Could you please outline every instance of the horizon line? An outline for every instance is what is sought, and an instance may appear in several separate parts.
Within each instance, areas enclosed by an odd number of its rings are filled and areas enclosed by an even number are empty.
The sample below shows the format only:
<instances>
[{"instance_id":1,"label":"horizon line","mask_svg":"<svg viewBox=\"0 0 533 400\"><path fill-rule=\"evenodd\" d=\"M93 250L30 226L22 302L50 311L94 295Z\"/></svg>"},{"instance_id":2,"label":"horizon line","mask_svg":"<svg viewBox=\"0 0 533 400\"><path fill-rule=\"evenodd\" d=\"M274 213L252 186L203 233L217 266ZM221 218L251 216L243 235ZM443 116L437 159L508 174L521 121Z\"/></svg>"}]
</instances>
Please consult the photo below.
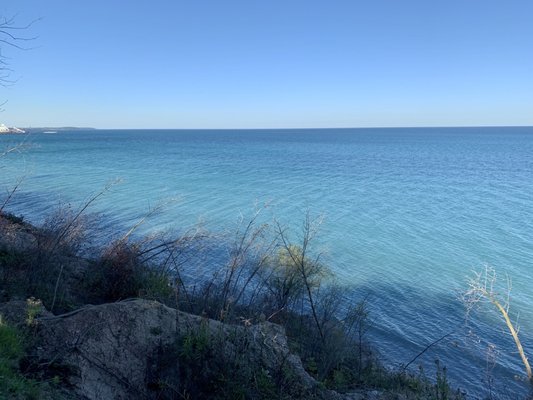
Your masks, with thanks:
<instances>
[{"instance_id":1,"label":"horizon line","mask_svg":"<svg viewBox=\"0 0 533 400\"><path fill-rule=\"evenodd\" d=\"M260 127L214 128L202 127L198 128L176 127L162 128L140 127L136 128L118 127L92 127L84 126L62 125L58 125L26 126L21 128L26 129L60 129L115 130L202 130L321 130L376 129L432 129L455 128L533 128L533 125L440 125L418 126L358 126L336 127L329 127L325 126L319 127Z\"/></svg>"}]
</instances>

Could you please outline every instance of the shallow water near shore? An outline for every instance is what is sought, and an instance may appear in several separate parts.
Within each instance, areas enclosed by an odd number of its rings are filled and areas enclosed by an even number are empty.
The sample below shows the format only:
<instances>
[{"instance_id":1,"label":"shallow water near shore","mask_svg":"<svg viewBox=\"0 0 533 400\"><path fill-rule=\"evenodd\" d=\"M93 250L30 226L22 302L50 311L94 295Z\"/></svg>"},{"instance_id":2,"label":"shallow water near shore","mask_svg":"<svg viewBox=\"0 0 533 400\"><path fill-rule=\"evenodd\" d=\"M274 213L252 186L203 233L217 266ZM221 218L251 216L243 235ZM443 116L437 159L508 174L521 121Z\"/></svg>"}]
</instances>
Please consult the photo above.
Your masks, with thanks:
<instances>
[{"instance_id":1,"label":"shallow water near shore","mask_svg":"<svg viewBox=\"0 0 533 400\"><path fill-rule=\"evenodd\" d=\"M270 204L264 213L297 230L307 210L324 218L318 244L341 283L354 287L361 298L368 294L373 325L370 335L386 363L407 363L428 344L449 332L454 334L419 357L429 370L438 356L446 367L453 383L481 397L488 370L486 358L487 341L495 344L498 351L493 371L498 389L526 392L528 386L513 379L513 375L523 375L522 365L498 315L491 311L474 314L466 327L464 309L456 294L466 288L466 278L487 264L497 269L504 283L506 272L512 279L511 309L520 313L521 336L526 352L533 355L533 128L406 128L398 129L286 130L218 130L200 131L174 130L122 130L66 131L55 134L34 133L23 138L32 145L21 154L11 154L3 160L0 172L0 188L10 188L22 174L26 177L7 209L25 215L28 220L37 222L60 201L79 204L117 177L122 179L92 207L113 217L107 224L127 227L159 202L178 197L178 201L144 227L145 232L173 227L184 229L202 219L209 230L232 230L241 214L251 215L255 205ZM19 141L22 136L0 135L0 148Z\"/></svg>"}]
</instances>

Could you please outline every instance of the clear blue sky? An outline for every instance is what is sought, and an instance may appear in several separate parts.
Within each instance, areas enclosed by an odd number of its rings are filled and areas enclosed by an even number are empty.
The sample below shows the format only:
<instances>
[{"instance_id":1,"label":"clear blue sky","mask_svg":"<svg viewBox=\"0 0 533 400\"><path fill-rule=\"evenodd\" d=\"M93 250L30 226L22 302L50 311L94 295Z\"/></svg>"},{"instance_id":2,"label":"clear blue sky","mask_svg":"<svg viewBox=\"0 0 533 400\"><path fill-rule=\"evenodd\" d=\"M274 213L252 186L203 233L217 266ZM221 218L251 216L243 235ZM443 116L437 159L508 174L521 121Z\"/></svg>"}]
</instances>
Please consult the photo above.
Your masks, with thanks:
<instances>
[{"instance_id":1,"label":"clear blue sky","mask_svg":"<svg viewBox=\"0 0 533 400\"><path fill-rule=\"evenodd\" d=\"M20 24L43 17L27 34L40 36L32 45L38 48L22 52L2 47L19 82L8 88L0 88L0 98L9 100L0 118L0 122L19 126L68 125L116 128L144 127L165 128L222 128L515 125L533 125L533 0L455 0L364 0L323 1L301 0L154 0L150 1L98 0L84 1L62 0L1 0L0 15L16 15Z\"/></svg>"}]
</instances>

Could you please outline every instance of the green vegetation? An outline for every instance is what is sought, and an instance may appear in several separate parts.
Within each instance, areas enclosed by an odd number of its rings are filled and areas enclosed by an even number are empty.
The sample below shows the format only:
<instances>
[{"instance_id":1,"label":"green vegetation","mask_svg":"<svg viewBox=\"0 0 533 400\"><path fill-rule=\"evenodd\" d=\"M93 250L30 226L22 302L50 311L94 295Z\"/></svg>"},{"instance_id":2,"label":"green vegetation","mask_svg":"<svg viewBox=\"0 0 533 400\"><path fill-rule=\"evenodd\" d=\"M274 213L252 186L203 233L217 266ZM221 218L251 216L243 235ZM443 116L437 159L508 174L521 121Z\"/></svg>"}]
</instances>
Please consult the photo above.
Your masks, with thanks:
<instances>
[{"instance_id":1,"label":"green vegetation","mask_svg":"<svg viewBox=\"0 0 533 400\"><path fill-rule=\"evenodd\" d=\"M20 331L0 320L0 397L4 398L39 399L39 392L38 385L30 379L26 378L19 368L19 364L24 354L24 339Z\"/></svg>"},{"instance_id":2,"label":"green vegetation","mask_svg":"<svg viewBox=\"0 0 533 400\"><path fill-rule=\"evenodd\" d=\"M157 380L155 387L158 393L158 398L223 399L286 399L303 398L307 399L324 398L304 388L295 376L291 374L290 369L282 363L273 371L269 370L263 366L256 366L247 361L246 354L252 351L250 342L237 338L229 339L230 346L222 341L220 335L210 333L204 324L197 332L188 332L182 335L175 345L163 350L164 357L159 356L159 368L165 378ZM175 368L177 359L179 368ZM172 373L168 373L169 365Z\"/></svg>"},{"instance_id":3,"label":"green vegetation","mask_svg":"<svg viewBox=\"0 0 533 400\"><path fill-rule=\"evenodd\" d=\"M25 370L24 366L28 366L26 358L27 356L27 350L30 343L29 334L29 330L39 308L39 302L29 301L28 305L27 324L21 327L16 327L4 321L0 314L0 399L26 400L57 399L63 398L60 392L57 388L60 382L57 377L48 380L39 378L31 374L29 370Z\"/></svg>"}]
</instances>

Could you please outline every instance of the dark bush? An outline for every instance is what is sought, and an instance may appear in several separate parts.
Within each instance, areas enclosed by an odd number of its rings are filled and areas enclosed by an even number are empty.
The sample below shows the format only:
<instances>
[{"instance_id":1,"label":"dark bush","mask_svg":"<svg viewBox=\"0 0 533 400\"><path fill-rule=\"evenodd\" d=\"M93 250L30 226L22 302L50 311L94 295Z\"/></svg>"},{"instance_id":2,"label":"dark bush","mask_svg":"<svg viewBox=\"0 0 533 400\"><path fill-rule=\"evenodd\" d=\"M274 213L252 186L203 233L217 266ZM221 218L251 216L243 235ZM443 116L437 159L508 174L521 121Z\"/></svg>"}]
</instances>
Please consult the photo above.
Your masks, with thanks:
<instances>
[{"instance_id":1,"label":"dark bush","mask_svg":"<svg viewBox=\"0 0 533 400\"><path fill-rule=\"evenodd\" d=\"M139 258L138 248L135 244L131 244L127 242L119 241L114 243L105 250L100 258L90 264L86 272L85 283L86 295L89 301L96 303L101 303L110 302L132 297L138 297L145 283L146 275L146 270Z\"/></svg>"}]
</instances>

